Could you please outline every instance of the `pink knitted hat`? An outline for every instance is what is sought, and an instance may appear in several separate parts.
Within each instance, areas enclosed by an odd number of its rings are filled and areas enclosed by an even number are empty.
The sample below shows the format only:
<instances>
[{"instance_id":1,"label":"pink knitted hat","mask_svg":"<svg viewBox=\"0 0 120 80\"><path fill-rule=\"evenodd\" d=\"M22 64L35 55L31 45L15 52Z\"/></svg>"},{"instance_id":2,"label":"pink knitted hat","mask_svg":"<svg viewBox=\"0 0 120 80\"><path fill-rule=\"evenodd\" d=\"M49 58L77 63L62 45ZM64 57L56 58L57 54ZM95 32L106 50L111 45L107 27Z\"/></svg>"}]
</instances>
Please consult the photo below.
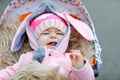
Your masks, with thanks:
<instances>
[{"instance_id":1,"label":"pink knitted hat","mask_svg":"<svg viewBox=\"0 0 120 80\"><path fill-rule=\"evenodd\" d=\"M55 28L58 29L64 33L65 32L67 28L67 24L66 23L63 19L56 15L52 13L45 13L47 14L43 14L39 16L32 21L30 25L33 30L33 32L34 30L37 36L41 34L44 30L51 28Z\"/></svg>"}]
</instances>

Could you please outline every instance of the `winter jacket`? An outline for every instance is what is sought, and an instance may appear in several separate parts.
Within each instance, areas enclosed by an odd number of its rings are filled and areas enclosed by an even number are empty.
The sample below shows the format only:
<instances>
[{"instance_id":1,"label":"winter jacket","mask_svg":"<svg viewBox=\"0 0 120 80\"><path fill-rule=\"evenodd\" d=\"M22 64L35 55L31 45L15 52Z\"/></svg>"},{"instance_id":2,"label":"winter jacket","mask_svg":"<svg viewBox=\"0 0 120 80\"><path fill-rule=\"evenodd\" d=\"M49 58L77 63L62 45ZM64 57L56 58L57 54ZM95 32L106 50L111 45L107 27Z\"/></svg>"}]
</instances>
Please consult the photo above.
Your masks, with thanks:
<instances>
[{"instance_id":1,"label":"winter jacket","mask_svg":"<svg viewBox=\"0 0 120 80\"><path fill-rule=\"evenodd\" d=\"M69 57L69 53L67 53L63 54L53 50L49 49L48 50L46 49L45 51L46 53L44 58L41 64L42 64L48 67L59 67L59 74L64 75L66 77L68 77L68 80L95 80L94 75L93 69L92 68L89 63L85 58L84 61L85 59L85 63L83 67L79 69L77 69L73 67L72 67L70 58ZM22 67L31 63L33 55L34 55L34 51L32 51L25 54L22 54L20 57L19 61L17 63L12 66L7 67L7 68L0 71L0 80L9 80L15 75L19 68L20 69Z\"/></svg>"}]
</instances>

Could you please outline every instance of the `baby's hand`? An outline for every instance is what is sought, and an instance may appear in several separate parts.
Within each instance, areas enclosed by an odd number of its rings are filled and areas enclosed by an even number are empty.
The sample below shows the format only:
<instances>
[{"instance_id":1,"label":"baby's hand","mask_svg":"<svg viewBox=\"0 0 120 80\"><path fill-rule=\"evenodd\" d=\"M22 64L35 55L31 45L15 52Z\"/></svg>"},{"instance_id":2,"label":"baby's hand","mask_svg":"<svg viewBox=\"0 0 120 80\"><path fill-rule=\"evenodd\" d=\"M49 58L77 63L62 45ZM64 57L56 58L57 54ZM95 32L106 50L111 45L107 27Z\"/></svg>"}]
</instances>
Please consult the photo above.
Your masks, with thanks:
<instances>
[{"instance_id":1,"label":"baby's hand","mask_svg":"<svg viewBox=\"0 0 120 80\"><path fill-rule=\"evenodd\" d=\"M84 60L82 55L80 51L78 50L71 50L70 53L70 57L72 64L73 67L77 68L81 68L84 64Z\"/></svg>"}]
</instances>

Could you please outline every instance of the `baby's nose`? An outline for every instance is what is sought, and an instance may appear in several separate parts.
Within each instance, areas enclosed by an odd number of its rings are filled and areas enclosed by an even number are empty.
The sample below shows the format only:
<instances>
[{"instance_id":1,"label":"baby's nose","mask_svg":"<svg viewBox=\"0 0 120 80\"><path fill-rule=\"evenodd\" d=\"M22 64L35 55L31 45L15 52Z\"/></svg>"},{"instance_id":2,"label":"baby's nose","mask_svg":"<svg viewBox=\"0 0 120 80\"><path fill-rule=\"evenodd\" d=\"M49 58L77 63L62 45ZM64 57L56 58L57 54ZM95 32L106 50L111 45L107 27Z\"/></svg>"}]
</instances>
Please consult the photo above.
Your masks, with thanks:
<instances>
[{"instance_id":1,"label":"baby's nose","mask_svg":"<svg viewBox=\"0 0 120 80\"><path fill-rule=\"evenodd\" d=\"M57 38L57 36L55 32L51 32L50 34L50 38Z\"/></svg>"}]
</instances>

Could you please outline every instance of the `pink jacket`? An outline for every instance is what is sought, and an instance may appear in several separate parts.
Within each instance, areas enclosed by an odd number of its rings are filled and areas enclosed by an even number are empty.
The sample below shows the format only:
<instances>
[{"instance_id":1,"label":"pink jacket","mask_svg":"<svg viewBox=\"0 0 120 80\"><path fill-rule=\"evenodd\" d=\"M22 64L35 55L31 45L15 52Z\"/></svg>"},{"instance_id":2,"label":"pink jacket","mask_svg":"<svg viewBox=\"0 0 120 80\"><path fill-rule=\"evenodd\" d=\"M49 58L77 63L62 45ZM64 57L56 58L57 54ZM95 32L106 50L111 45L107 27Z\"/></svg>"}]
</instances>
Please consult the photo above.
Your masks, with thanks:
<instances>
[{"instance_id":1,"label":"pink jacket","mask_svg":"<svg viewBox=\"0 0 120 80\"><path fill-rule=\"evenodd\" d=\"M76 69L73 67L72 67L70 58L69 57L69 53L62 54L53 50L47 49L49 50L46 50L44 51L48 54L45 54L45 56L42 62L43 65L50 67L58 67L56 66L60 67L59 72L59 74L66 76L68 76L68 80L95 80L94 75L93 69L92 68L87 60L85 58L85 63L83 67L80 69ZM19 68L28 64L31 63L33 55L34 55L34 51L32 51L25 54L22 54L20 57L19 61L15 64L12 66L7 67L7 68L0 71L0 80L9 80L15 75Z\"/></svg>"}]
</instances>

